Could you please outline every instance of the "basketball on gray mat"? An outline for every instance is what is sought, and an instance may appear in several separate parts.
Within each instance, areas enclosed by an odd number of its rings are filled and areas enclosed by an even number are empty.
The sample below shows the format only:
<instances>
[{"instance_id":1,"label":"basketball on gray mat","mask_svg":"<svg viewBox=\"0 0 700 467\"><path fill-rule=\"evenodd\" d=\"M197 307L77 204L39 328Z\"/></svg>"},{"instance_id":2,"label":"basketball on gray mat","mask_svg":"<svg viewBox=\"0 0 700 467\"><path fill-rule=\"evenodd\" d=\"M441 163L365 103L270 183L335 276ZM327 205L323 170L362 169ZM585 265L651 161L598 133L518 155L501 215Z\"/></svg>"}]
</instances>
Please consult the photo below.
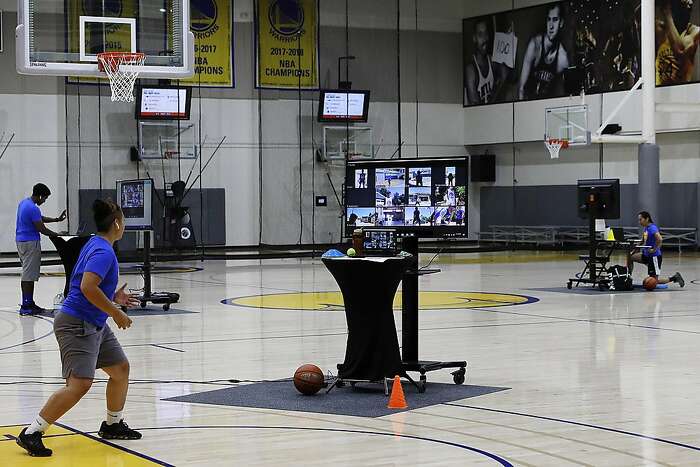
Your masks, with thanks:
<instances>
[{"instance_id":1,"label":"basketball on gray mat","mask_svg":"<svg viewBox=\"0 0 700 467\"><path fill-rule=\"evenodd\" d=\"M304 364L295 371L293 382L295 387L301 394L308 395L314 395L325 386L324 376L322 370L314 364Z\"/></svg>"}]
</instances>

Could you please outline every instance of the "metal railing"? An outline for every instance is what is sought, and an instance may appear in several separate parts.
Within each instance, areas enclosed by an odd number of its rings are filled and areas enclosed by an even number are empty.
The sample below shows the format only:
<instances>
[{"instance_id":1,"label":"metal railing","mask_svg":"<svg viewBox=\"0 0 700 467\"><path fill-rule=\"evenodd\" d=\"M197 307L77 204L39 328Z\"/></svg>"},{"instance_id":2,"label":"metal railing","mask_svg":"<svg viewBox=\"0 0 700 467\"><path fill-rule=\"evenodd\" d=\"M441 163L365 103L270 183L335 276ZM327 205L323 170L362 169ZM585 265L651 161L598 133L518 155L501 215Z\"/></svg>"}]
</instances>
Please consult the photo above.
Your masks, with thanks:
<instances>
[{"instance_id":1,"label":"metal railing","mask_svg":"<svg viewBox=\"0 0 700 467\"><path fill-rule=\"evenodd\" d=\"M563 226L549 225L537 226L515 225L491 225L487 229L477 233L480 242L491 243L509 243L543 245L588 244L588 226ZM661 234L663 238L663 245L667 247L677 247L679 252L683 247L698 247L697 228L661 228ZM639 227L623 227L626 237L631 238L639 237L640 233Z\"/></svg>"}]
</instances>

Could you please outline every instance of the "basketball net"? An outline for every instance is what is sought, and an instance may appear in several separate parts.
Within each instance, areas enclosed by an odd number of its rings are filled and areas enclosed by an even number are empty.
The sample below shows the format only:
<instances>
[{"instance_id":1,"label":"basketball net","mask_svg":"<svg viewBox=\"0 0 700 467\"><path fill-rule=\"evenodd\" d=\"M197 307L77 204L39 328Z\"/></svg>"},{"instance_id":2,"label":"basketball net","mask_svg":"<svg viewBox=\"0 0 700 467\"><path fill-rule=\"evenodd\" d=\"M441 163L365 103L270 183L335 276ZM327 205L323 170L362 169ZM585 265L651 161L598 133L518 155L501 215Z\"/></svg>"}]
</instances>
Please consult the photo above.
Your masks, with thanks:
<instances>
[{"instance_id":1,"label":"basketball net","mask_svg":"<svg viewBox=\"0 0 700 467\"><path fill-rule=\"evenodd\" d=\"M141 53L115 52L97 53L99 70L107 74L109 80L112 93L111 100L114 101L130 102L134 100L133 91L135 81L145 60L145 54Z\"/></svg>"},{"instance_id":2,"label":"basketball net","mask_svg":"<svg viewBox=\"0 0 700 467\"><path fill-rule=\"evenodd\" d=\"M560 150L568 148L569 144L567 139L561 139L551 138L545 140L544 143L550 154L551 159L558 159Z\"/></svg>"}]
</instances>

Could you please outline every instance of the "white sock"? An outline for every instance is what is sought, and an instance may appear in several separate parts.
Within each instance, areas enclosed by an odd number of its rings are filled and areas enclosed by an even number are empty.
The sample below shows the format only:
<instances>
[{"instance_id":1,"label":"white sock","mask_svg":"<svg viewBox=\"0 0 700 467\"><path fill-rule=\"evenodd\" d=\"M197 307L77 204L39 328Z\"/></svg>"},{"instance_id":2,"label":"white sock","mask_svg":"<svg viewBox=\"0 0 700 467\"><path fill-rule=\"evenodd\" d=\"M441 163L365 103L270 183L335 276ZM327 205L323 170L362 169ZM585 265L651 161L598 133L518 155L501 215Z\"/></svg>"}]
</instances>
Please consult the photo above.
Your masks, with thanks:
<instances>
[{"instance_id":1,"label":"white sock","mask_svg":"<svg viewBox=\"0 0 700 467\"><path fill-rule=\"evenodd\" d=\"M114 423L119 423L122 419L122 411L114 412L108 410L106 413L106 423L109 425L116 424Z\"/></svg>"},{"instance_id":2,"label":"white sock","mask_svg":"<svg viewBox=\"0 0 700 467\"><path fill-rule=\"evenodd\" d=\"M28 434L32 434L36 432L45 432L51 424L46 421L39 415L37 415L36 419L30 424L25 433Z\"/></svg>"}]
</instances>

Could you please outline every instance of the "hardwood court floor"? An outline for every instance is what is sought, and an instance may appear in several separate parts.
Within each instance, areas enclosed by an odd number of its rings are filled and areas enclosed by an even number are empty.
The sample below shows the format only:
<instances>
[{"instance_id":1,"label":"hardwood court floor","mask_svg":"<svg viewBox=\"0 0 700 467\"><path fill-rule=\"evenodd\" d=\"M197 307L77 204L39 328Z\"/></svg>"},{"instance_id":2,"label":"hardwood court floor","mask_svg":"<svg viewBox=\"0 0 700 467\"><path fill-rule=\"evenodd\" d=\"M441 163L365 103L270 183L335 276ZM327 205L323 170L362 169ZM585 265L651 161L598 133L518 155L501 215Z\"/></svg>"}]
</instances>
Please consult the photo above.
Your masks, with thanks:
<instances>
[{"instance_id":1,"label":"hardwood court floor","mask_svg":"<svg viewBox=\"0 0 700 467\"><path fill-rule=\"evenodd\" d=\"M572 255L548 254L444 255L437 263L442 273L421 278L421 290L436 292L424 295L421 316L421 358L469 360L467 384L511 388L496 393L377 418L370 418L172 402L163 399L225 387L205 381L234 379L255 381L288 378L300 363L311 362L333 372L344 356L346 326L335 283L318 259L188 263L204 270L154 275L154 288L179 292L184 300L176 308L196 313L136 316L131 330L116 332L132 363L132 380L125 421L145 434L142 440L107 445L93 439L104 414L104 382L96 382L88 396L48 432L47 445L56 449L53 459L28 458L11 439L34 415L60 380L60 361L49 318L20 318L17 313L19 277L0 269L0 464L11 466L88 466L194 465L205 466L450 465L589 466L700 465L700 374L696 358L700 353L700 287L690 281L700 277L700 260L696 255L666 256L663 267L668 274L680 270L688 281L684 290L616 294L569 294L564 289L566 279L580 268ZM39 304L50 305L64 278L51 276L40 279L37 297ZM451 375L446 371L429 374L429 381L451 383ZM132 288L141 286L139 276L122 276Z\"/></svg>"}]
</instances>

